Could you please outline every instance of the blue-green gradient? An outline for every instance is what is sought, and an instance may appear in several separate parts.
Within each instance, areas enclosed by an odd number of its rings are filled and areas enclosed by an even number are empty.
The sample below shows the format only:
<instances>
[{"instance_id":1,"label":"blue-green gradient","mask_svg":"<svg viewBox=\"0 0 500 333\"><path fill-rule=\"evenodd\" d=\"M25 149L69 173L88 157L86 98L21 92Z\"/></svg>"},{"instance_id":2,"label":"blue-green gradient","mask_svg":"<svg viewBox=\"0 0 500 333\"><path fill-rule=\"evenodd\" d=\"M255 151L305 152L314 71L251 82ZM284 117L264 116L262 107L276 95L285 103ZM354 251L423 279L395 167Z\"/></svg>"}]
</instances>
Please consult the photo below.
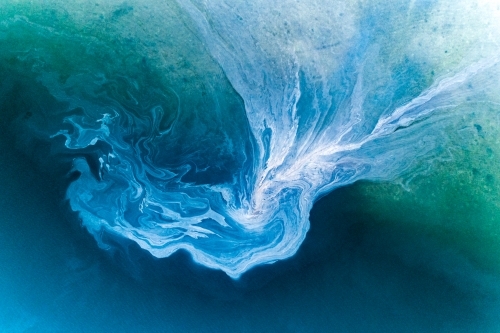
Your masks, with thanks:
<instances>
[{"instance_id":1,"label":"blue-green gradient","mask_svg":"<svg viewBox=\"0 0 500 333\"><path fill-rule=\"evenodd\" d=\"M496 3L429 1L360 2L220 1L62 2L52 1L7 1L0 4L0 265L0 331L13 332L496 332L500 331L500 210L498 169L500 122L500 40L496 35L500 10Z\"/></svg>"}]
</instances>

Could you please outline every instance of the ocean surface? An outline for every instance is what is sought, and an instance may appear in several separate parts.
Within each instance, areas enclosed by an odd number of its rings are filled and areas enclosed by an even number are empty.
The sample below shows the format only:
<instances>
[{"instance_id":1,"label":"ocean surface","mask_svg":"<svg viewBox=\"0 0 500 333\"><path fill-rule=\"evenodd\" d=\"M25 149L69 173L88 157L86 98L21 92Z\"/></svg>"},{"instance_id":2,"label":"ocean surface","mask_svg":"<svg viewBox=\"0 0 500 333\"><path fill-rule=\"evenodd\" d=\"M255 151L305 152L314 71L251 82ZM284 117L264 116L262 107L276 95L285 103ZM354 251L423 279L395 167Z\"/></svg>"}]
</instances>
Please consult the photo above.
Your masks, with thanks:
<instances>
[{"instance_id":1,"label":"ocean surface","mask_svg":"<svg viewBox=\"0 0 500 333\"><path fill-rule=\"evenodd\" d=\"M83 1L4 1L0 1L0 236L0 332L500 332L500 35L500 3L477 1L275 1Z\"/></svg>"}]
</instances>

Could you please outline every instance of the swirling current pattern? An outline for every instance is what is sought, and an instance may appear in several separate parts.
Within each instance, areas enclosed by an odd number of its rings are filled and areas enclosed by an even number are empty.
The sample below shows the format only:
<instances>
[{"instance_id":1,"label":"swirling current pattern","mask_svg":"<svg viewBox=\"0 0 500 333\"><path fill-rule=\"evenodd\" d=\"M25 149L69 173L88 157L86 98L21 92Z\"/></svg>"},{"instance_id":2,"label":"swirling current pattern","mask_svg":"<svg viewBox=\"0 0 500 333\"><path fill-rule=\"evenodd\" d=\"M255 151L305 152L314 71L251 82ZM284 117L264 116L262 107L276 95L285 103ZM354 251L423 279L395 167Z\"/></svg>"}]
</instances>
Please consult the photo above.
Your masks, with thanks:
<instances>
[{"instance_id":1,"label":"swirling current pattern","mask_svg":"<svg viewBox=\"0 0 500 333\"><path fill-rule=\"evenodd\" d=\"M418 55L396 34L406 27L424 25L425 11L434 10L439 4L413 2L398 9L365 5L361 11L339 2L335 8L325 2L305 7L295 2L201 2L179 1L173 8L182 14L189 33L198 38L223 77L215 77L213 84L227 80L241 100L242 112L236 107L228 111L222 99L213 98L202 113L186 101L186 93L171 87L161 92L170 102L169 109L137 97L142 88L131 94L137 82L127 77L126 103L109 93L98 94L114 78L93 74L73 75L62 84L50 73L41 73L38 78L57 100L75 111L59 114L59 129L51 131L49 137L77 156L72 163L81 176L68 187L67 197L73 210L79 213L83 223L103 248L109 247L101 235L110 234L133 241L156 257L167 257L179 249L187 250L195 261L207 267L221 269L234 279L255 266L287 258L295 254L309 229L309 212L317 199L336 188L361 180L390 180L415 167L438 152L447 121L457 106L483 100L498 76L498 54L487 50L478 56L472 52L479 44L462 52L459 60L444 70L431 60L433 52L420 45ZM406 21L398 19L401 10L407 13ZM123 9L114 13L119 17L129 13ZM415 43L423 33L412 36ZM212 95L221 92L212 87ZM219 123L215 129L209 121ZM487 87L480 91L472 86ZM93 150L92 158L84 155Z\"/></svg>"}]
</instances>

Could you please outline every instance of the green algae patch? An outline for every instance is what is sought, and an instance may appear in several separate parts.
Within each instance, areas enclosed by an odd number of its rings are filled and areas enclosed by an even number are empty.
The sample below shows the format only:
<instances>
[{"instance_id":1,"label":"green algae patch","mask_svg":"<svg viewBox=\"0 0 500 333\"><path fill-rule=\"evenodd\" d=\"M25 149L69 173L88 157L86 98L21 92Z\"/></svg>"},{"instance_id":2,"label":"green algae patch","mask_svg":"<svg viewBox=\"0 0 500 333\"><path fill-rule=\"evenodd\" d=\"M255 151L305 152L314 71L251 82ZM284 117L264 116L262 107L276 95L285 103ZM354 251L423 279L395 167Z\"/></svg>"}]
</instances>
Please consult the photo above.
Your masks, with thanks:
<instances>
[{"instance_id":1,"label":"green algae patch","mask_svg":"<svg viewBox=\"0 0 500 333\"><path fill-rule=\"evenodd\" d=\"M458 252L477 268L496 275L500 273L500 158L499 107L492 105L473 105L479 112L471 113L458 120L454 131L447 133L451 142L447 150L430 163L426 171L409 180L400 179L400 183L358 183L350 189L352 195L360 202L356 205L370 218L364 218L363 222L369 229L376 228L380 233L389 232L395 237L402 237L397 241L405 243L405 238L424 238L434 240L441 248Z\"/></svg>"}]
</instances>

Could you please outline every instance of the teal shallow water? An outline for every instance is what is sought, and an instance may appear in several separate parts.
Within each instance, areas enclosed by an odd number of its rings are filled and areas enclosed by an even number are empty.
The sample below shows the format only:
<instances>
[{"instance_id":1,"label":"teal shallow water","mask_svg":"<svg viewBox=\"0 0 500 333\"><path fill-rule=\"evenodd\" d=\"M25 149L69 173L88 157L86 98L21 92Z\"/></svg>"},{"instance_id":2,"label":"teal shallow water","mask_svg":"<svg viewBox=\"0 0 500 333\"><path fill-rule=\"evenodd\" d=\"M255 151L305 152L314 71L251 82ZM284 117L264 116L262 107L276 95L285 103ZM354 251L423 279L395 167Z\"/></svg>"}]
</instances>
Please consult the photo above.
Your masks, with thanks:
<instances>
[{"instance_id":1,"label":"teal shallow water","mask_svg":"<svg viewBox=\"0 0 500 333\"><path fill-rule=\"evenodd\" d=\"M13 332L500 332L500 291L500 125L498 52L500 45L495 31L500 8L491 3L410 1L394 5L374 2L341 3L333 10L291 2L272 8L266 3L235 2L234 7L219 6L220 2L191 2L67 3L54 0L47 2L15 1L0 3L0 215L0 331ZM189 220L205 214L211 217L182 230L190 242L215 258L230 274L233 262L272 262L277 258L290 257L268 265L258 265L234 281L221 270L212 270L193 262L188 252L180 251L163 260L150 255L155 248L132 232L150 231L152 244L174 218ZM284 214L296 229L281 229L278 222L253 239L254 232L235 223L229 233L214 222L219 213L237 212L256 201L261 206L242 218L245 223L264 212ZM146 211L144 201L122 199L131 188L159 194L169 214ZM387 133L330 162L327 152L376 132L379 124ZM300 196L312 187L348 184L316 201L307 224L309 197ZM272 185L251 188L259 173ZM290 187L273 194L275 176L278 186L291 180ZM108 232L128 223L130 234ZM121 123L113 124L104 114L120 114ZM86 167L70 172L75 156ZM289 112L297 125L287 124ZM246 202L246 194L259 199ZM287 239L297 247L287 248ZM169 182L176 172L179 180ZM293 255L306 232L304 242Z\"/></svg>"}]
</instances>

